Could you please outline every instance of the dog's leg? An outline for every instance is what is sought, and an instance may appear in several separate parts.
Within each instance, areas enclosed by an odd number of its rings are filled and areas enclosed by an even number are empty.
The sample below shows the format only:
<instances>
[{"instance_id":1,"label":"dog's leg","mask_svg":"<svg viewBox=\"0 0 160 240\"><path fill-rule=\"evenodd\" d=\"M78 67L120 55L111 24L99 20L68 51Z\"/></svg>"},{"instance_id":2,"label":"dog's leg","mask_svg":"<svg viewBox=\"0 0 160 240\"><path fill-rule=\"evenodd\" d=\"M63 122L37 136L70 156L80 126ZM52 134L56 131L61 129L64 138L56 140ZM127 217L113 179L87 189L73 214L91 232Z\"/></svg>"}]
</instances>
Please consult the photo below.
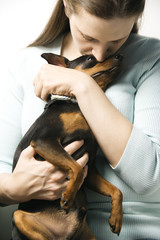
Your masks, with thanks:
<instances>
[{"instance_id":1,"label":"dog's leg","mask_svg":"<svg viewBox=\"0 0 160 240\"><path fill-rule=\"evenodd\" d=\"M123 214L122 205L122 194L120 190L106 180L102 177L99 174L96 169L95 165L89 168L88 176L87 177L85 183L88 188L101 194L111 197L112 201L111 215L109 221L110 227L112 232L117 233L119 236L121 230Z\"/></svg>"},{"instance_id":2,"label":"dog's leg","mask_svg":"<svg viewBox=\"0 0 160 240\"><path fill-rule=\"evenodd\" d=\"M20 239L24 239L23 235L24 236L28 238L26 239L35 240L52 240L53 238L53 236L51 232L45 225L44 223L39 221L39 217L40 213L30 213L19 210L18 210L14 212L13 217L13 226L17 228L21 234L19 235L21 236ZM12 235L13 240L17 240L17 236L14 236ZM20 235L22 234L23 236Z\"/></svg>"},{"instance_id":3,"label":"dog's leg","mask_svg":"<svg viewBox=\"0 0 160 240\"><path fill-rule=\"evenodd\" d=\"M67 211L72 205L74 201L76 194L79 189L83 179L83 170L81 166L66 152L58 141L52 142L54 141L45 141L37 140L31 142L31 145L39 155L49 162L60 168L62 170L67 173L69 181L65 191L62 195L60 205L61 203L61 207Z\"/></svg>"}]
</instances>

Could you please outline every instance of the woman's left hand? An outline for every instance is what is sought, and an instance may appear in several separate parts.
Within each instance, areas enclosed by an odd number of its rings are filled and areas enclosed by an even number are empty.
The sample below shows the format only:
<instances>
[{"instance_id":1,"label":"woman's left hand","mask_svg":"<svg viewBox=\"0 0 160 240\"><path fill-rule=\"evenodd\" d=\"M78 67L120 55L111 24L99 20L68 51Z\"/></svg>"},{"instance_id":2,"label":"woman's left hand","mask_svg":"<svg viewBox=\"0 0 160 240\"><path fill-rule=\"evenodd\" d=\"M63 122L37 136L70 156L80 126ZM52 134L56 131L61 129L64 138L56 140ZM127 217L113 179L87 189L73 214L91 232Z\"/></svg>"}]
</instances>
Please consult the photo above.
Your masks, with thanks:
<instances>
[{"instance_id":1,"label":"woman's left hand","mask_svg":"<svg viewBox=\"0 0 160 240\"><path fill-rule=\"evenodd\" d=\"M37 97L41 98L42 100L47 101L49 95L51 94L55 94L68 96L72 97L76 95L76 93L81 86L83 86L84 80L89 77L88 75L82 72L72 69L62 67L49 64L44 64L40 69L33 82L34 88L35 93Z\"/></svg>"}]
</instances>

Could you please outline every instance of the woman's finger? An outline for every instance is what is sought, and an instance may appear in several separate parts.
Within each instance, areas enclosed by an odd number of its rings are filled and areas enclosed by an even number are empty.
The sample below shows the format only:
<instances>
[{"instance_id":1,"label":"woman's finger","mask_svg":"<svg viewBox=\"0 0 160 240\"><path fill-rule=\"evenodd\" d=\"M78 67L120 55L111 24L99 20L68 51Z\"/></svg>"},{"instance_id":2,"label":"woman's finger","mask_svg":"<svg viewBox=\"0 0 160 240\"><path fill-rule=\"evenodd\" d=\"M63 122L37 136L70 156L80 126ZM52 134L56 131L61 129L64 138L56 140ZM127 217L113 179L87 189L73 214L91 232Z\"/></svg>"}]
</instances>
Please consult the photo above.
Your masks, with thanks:
<instances>
[{"instance_id":1,"label":"woman's finger","mask_svg":"<svg viewBox=\"0 0 160 240\"><path fill-rule=\"evenodd\" d=\"M71 143L64 148L66 152L70 155L71 155L75 152L84 144L84 140L78 140L80 141L75 141Z\"/></svg>"},{"instance_id":2,"label":"woman's finger","mask_svg":"<svg viewBox=\"0 0 160 240\"><path fill-rule=\"evenodd\" d=\"M24 156L22 157L26 157L27 155L28 159L29 159L33 157L34 157L34 156L36 153L33 147L29 145L26 149L23 150L21 154Z\"/></svg>"},{"instance_id":3,"label":"woman's finger","mask_svg":"<svg viewBox=\"0 0 160 240\"><path fill-rule=\"evenodd\" d=\"M81 167L84 168L88 162L89 158L89 157L88 153L85 153L82 157L77 160L77 163L80 164Z\"/></svg>"}]
</instances>

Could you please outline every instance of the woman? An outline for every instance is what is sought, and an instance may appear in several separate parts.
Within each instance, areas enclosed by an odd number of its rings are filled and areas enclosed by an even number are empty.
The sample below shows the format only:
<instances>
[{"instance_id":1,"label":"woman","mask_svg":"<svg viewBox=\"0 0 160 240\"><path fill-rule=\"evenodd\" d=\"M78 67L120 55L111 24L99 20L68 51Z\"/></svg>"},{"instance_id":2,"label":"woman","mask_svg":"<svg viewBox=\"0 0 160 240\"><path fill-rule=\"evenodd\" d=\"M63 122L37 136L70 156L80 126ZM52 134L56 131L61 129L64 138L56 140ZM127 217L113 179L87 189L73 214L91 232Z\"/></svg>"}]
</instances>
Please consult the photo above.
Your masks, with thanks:
<instances>
[{"instance_id":1,"label":"woman","mask_svg":"<svg viewBox=\"0 0 160 240\"><path fill-rule=\"evenodd\" d=\"M102 151L98 152L96 160L97 167L102 176L119 188L123 194L123 207L124 215L123 226L119 238L109 230L108 220L110 213L110 199L86 189L88 204L88 222L98 239L102 240L107 239L135 239L159 239L160 235L160 211L160 187L159 183L160 177L159 159L160 155L160 94L160 44L159 40L142 37L137 34L137 23L142 14L144 7L145 0L126 0L122 1L116 0L58 0L57 5L44 31L37 40L21 53L10 71L10 75L5 83L1 96L5 115L1 115L1 130L3 134L3 142L0 147L1 151L0 202L5 204L9 204L34 198L45 199L58 199L67 183L66 177L60 170L46 162L40 163L34 160L34 151L30 146L22 152L17 166L13 173L10 173L14 151L22 136L42 111L46 100L49 94L74 94L81 110L89 124L97 140ZM40 54L46 51L61 54L71 60L81 55L90 54L94 55L98 61L102 61L107 57L117 52L123 55L123 68L115 83L109 87L104 94L92 78L80 72L47 64L40 58ZM83 140L65 147L67 151L71 154L77 150L83 144ZM80 165L84 167L88 160L87 152L79 161ZM88 169L85 166L84 178ZM6 108L12 105L12 109ZM9 98L5 98L9 93Z\"/></svg>"}]
</instances>

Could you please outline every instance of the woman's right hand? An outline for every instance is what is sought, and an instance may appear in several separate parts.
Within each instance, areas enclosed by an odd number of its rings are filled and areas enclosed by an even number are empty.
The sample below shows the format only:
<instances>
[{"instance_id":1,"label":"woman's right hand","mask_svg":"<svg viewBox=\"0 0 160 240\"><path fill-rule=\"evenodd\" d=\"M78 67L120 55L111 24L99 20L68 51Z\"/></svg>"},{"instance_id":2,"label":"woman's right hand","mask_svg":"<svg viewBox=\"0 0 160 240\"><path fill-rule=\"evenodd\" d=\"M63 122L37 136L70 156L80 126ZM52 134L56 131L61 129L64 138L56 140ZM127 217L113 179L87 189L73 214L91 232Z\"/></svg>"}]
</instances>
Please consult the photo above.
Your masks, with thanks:
<instances>
[{"instance_id":1,"label":"woman's right hand","mask_svg":"<svg viewBox=\"0 0 160 240\"><path fill-rule=\"evenodd\" d=\"M31 199L37 199L54 200L60 198L62 193L65 189L68 183L67 176L66 174L55 166L50 163L46 161L38 161L34 158L35 152L34 148L30 146L23 150L21 154L18 162L12 174L8 177L4 187L5 193L10 200L15 203L27 201ZM71 155L83 145L83 141L76 141L66 146L65 150ZM86 165L88 161L88 155L86 152L81 158L76 161L84 168L84 179L87 174L87 167Z\"/></svg>"}]
</instances>

